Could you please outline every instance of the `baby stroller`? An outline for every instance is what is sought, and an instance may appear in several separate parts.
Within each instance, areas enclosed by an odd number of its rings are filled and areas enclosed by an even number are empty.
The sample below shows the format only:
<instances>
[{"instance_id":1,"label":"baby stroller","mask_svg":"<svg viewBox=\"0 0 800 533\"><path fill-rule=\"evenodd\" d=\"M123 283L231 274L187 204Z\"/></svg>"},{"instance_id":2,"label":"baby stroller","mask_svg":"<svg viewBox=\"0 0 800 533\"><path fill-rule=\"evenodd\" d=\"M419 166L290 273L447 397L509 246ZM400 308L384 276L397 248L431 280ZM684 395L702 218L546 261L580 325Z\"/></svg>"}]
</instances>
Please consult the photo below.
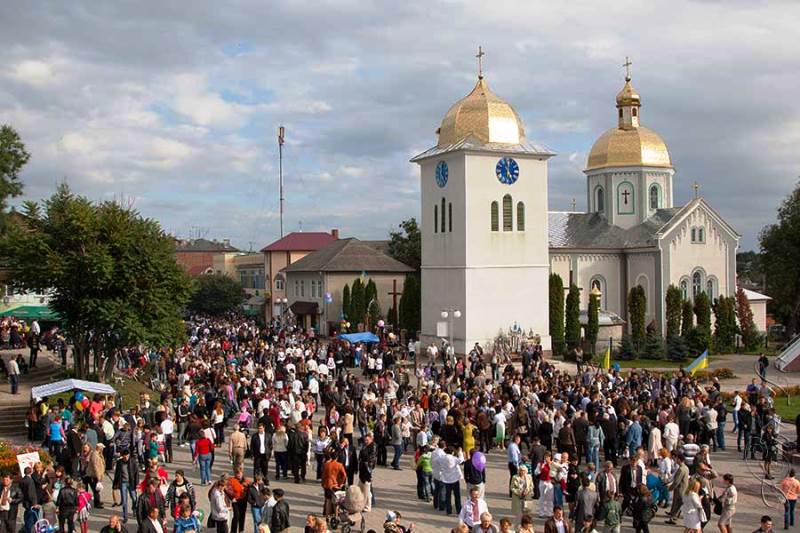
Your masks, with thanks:
<instances>
[{"instance_id":1,"label":"baby stroller","mask_svg":"<svg viewBox=\"0 0 800 533\"><path fill-rule=\"evenodd\" d=\"M363 494L357 485L352 485L345 491L335 491L336 505L336 514L329 519L329 526L332 531L338 529L343 533L351 533L354 527L358 526L357 532L363 533L366 529L365 518L363 512L365 502Z\"/></svg>"}]
</instances>

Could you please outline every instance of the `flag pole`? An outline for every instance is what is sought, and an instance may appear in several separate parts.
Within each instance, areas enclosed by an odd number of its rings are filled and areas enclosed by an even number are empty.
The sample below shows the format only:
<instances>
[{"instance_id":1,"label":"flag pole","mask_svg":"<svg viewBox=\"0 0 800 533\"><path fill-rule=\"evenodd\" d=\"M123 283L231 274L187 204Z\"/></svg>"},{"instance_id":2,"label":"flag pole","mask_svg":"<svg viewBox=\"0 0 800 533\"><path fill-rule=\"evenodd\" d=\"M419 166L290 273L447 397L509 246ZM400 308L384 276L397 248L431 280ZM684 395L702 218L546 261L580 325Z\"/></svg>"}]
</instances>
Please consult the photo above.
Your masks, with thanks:
<instances>
[{"instance_id":1,"label":"flag pole","mask_svg":"<svg viewBox=\"0 0 800 533\"><path fill-rule=\"evenodd\" d=\"M284 190L282 168L282 149L284 142L285 128L281 125L278 129L279 160L279 201L280 231L281 239L284 235L284 226L283 222L284 206Z\"/></svg>"}]
</instances>

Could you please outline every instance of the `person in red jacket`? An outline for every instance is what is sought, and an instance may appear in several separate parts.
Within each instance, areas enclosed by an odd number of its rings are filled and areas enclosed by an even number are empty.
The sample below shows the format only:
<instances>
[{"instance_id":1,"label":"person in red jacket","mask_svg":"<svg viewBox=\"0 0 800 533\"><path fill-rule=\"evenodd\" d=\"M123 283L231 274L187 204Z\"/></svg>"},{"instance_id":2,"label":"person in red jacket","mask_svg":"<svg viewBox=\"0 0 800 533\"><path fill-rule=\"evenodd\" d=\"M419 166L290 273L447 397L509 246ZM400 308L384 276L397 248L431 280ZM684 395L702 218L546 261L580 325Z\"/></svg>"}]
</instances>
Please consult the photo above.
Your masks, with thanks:
<instances>
[{"instance_id":1,"label":"person in red jacket","mask_svg":"<svg viewBox=\"0 0 800 533\"><path fill-rule=\"evenodd\" d=\"M201 487L211 483L211 464L214 448L214 443L203 433L200 439L196 443L193 458L195 464L199 463L201 482Z\"/></svg>"}]
</instances>

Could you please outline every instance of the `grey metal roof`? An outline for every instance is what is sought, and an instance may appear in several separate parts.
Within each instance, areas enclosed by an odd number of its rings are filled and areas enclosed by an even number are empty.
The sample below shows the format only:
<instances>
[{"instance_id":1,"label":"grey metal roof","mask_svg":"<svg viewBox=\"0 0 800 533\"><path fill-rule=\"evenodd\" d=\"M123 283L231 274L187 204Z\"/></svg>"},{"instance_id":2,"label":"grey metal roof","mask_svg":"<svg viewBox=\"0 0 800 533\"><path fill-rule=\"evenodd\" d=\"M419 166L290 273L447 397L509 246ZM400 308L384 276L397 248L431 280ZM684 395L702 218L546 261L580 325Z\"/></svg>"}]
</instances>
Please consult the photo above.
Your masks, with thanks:
<instances>
[{"instance_id":1,"label":"grey metal roof","mask_svg":"<svg viewBox=\"0 0 800 533\"><path fill-rule=\"evenodd\" d=\"M658 209L650 218L641 223L628 229L620 228L609 223L605 217L597 213L563 212L548 212L549 236L549 243L551 248L606 248L617 249L656 246L656 234L668 224L681 208Z\"/></svg>"},{"instance_id":2,"label":"grey metal roof","mask_svg":"<svg viewBox=\"0 0 800 533\"><path fill-rule=\"evenodd\" d=\"M461 150L470 151L485 151L501 153L518 154L528 154L549 157L557 154L545 146L540 144L525 140L518 144L492 143L484 143L473 137L467 137L455 143L441 147L437 145L414 157L409 161L416 162L431 157L437 156Z\"/></svg>"},{"instance_id":3,"label":"grey metal roof","mask_svg":"<svg viewBox=\"0 0 800 533\"><path fill-rule=\"evenodd\" d=\"M398 272L405 273L414 271L414 269L398 261L377 249L374 242L367 242L352 238L335 241L291 264L284 269L287 272Z\"/></svg>"}]
</instances>

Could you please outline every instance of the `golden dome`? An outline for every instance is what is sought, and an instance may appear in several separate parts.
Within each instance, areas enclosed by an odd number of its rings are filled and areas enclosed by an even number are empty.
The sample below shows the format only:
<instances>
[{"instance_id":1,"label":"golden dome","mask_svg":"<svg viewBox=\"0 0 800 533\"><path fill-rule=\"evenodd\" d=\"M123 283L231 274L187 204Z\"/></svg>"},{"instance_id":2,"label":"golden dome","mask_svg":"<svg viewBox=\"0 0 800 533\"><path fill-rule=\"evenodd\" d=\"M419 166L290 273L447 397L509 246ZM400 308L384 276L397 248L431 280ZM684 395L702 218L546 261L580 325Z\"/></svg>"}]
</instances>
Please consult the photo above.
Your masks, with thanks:
<instances>
[{"instance_id":1,"label":"golden dome","mask_svg":"<svg viewBox=\"0 0 800 533\"><path fill-rule=\"evenodd\" d=\"M520 144L525 138L524 128L520 118L512 106L491 92L482 76L478 78L477 84L469 94L451 107L444 117L437 133L439 134L438 147L443 147L453 144L471 136L484 143Z\"/></svg>"},{"instance_id":2,"label":"golden dome","mask_svg":"<svg viewBox=\"0 0 800 533\"><path fill-rule=\"evenodd\" d=\"M608 167L647 166L672 168L671 159L666 145L660 136L646 127L639 126L625 129L617 127L608 130L600 136L593 146L588 157L587 170L591 170Z\"/></svg>"}]
</instances>

